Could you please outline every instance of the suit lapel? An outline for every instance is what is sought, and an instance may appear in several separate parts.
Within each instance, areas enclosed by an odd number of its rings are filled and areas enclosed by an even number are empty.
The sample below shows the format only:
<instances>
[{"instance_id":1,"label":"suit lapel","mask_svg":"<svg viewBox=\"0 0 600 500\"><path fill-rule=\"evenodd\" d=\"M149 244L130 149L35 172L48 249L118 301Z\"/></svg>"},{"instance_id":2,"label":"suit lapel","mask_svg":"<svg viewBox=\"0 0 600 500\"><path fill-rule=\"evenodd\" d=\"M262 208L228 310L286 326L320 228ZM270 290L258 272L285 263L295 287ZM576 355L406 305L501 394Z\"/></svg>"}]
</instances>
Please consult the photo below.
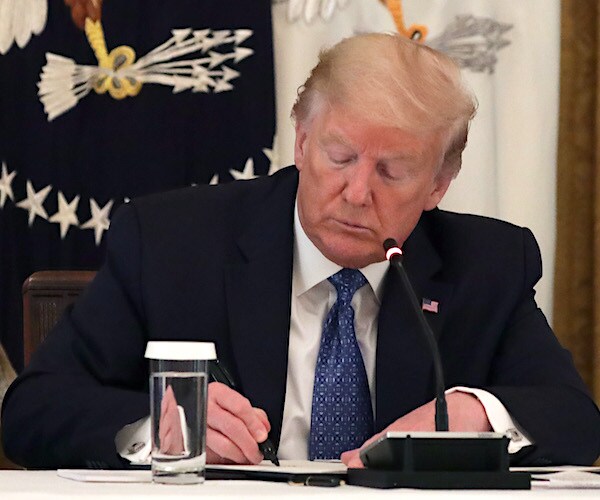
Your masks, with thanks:
<instances>
[{"instance_id":1,"label":"suit lapel","mask_svg":"<svg viewBox=\"0 0 600 500\"><path fill-rule=\"evenodd\" d=\"M434 398L433 369L432 356L420 329L417 318L409 303L406 293L396 272L390 269L386 277L385 289L378 321L378 336L376 358L376 430L379 431L401 416ZM403 247L404 264L419 300L427 298L439 303L437 313L425 312L426 317L435 335L438 340L448 309L452 292L452 286L436 277L441 268L442 262L431 242L425 229L426 213Z\"/></svg>"},{"instance_id":2,"label":"suit lapel","mask_svg":"<svg viewBox=\"0 0 600 500\"><path fill-rule=\"evenodd\" d=\"M250 224L244 223L226 274L226 288L233 353L242 389L253 405L264 409L267 413L272 426L272 436L278 445L280 435L286 384L293 256L293 211L297 182L297 174L285 174L281 182L261 199L240 209L240 213L253 214Z\"/></svg>"}]
</instances>

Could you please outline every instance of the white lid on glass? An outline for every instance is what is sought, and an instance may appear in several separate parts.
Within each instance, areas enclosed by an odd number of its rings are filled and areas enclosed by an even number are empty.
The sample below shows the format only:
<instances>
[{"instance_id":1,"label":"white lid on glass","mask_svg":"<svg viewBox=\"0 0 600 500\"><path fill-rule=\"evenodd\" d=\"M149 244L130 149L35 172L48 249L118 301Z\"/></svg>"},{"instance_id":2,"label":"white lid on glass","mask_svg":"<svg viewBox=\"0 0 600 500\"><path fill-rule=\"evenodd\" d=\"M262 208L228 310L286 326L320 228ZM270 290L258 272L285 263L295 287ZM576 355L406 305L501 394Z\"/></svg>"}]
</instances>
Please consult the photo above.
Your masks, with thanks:
<instances>
[{"instance_id":1,"label":"white lid on glass","mask_svg":"<svg viewBox=\"0 0 600 500\"><path fill-rule=\"evenodd\" d=\"M216 351L214 343L210 342L174 341L151 341L146 344L145 358L160 360L209 360L216 359Z\"/></svg>"}]
</instances>

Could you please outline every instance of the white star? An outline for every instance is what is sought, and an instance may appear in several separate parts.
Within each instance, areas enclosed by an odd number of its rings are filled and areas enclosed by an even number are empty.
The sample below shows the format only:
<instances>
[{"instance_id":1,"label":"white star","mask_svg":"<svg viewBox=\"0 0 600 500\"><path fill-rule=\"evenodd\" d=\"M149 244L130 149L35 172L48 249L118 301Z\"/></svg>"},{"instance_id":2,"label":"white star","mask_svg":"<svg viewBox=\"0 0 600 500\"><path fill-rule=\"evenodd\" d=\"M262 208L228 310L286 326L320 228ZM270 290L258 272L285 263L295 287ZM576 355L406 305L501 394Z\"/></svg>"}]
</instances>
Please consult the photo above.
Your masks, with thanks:
<instances>
[{"instance_id":1,"label":"white star","mask_svg":"<svg viewBox=\"0 0 600 500\"><path fill-rule=\"evenodd\" d=\"M90 219L79 227L83 229L88 229L93 228L95 235L95 242L97 246L99 246L104 232L108 229L110 224L109 215L111 209L114 202L112 199L101 209L92 197L90 200L90 208L92 215Z\"/></svg>"},{"instance_id":2,"label":"white star","mask_svg":"<svg viewBox=\"0 0 600 500\"><path fill-rule=\"evenodd\" d=\"M219 182L219 177L218 173L215 173L211 179L209 183L209 185L217 185Z\"/></svg>"},{"instance_id":3,"label":"white star","mask_svg":"<svg viewBox=\"0 0 600 500\"><path fill-rule=\"evenodd\" d=\"M78 194L69 204L66 200L62 192L59 190L58 197L58 211L48 220L52 223L56 223L60 224L60 233L61 239L64 239L71 225L77 227L79 223L76 212L80 198Z\"/></svg>"},{"instance_id":4,"label":"white star","mask_svg":"<svg viewBox=\"0 0 600 500\"><path fill-rule=\"evenodd\" d=\"M52 188L52 186L48 185L37 193L33 188L31 181L28 180L26 185L27 193L27 197L15 205L29 211L28 223L30 228L35 220L36 215L46 220L48 219L47 213L43 206L44 201Z\"/></svg>"},{"instance_id":5,"label":"white star","mask_svg":"<svg viewBox=\"0 0 600 500\"><path fill-rule=\"evenodd\" d=\"M263 148L262 150L265 155L269 159L270 165L269 170L267 175L272 175L284 166L280 165L279 154L278 139L276 134L273 138L273 142L271 148Z\"/></svg>"},{"instance_id":6,"label":"white star","mask_svg":"<svg viewBox=\"0 0 600 500\"><path fill-rule=\"evenodd\" d=\"M318 14L324 21L330 20L336 10L343 8L347 5L348 0L289 0L287 12L288 22L294 22L303 17L306 23L312 23Z\"/></svg>"},{"instance_id":7,"label":"white star","mask_svg":"<svg viewBox=\"0 0 600 500\"><path fill-rule=\"evenodd\" d=\"M237 170L231 169L229 171L232 176L235 180L247 180L256 178L258 176L254 174L254 166L252 157L247 159L244 169L241 173Z\"/></svg>"},{"instance_id":8,"label":"white star","mask_svg":"<svg viewBox=\"0 0 600 500\"><path fill-rule=\"evenodd\" d=\"M3 208L7 197L14 201L14 194L11 185L12 181L16 175L16 171L14 171L9 174L6 165L3 161L2 166L2 175L0 178L0 208Z\"/></svg>"}]
</instances>

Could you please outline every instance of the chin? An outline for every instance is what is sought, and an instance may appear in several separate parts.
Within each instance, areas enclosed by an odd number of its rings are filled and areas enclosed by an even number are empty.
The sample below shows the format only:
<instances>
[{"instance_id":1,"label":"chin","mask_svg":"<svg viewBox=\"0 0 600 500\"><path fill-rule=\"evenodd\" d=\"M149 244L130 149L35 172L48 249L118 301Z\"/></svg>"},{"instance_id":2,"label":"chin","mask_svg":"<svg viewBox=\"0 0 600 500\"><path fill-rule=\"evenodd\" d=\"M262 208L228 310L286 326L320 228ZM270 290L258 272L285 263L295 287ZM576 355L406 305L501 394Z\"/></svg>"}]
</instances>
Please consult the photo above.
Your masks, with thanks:
<instances>
[{"instance_id":1,"label":"chin","mask_svg":"<svg viewBox=\"0 0 600 500\"><path fill-rule=\"evenodd\" d=\"M333 262L345 268L352 268L356 269L363 268L372 263L384 260L383 248L379 253L373 252L373 249L368 249L352 248L352 246L342 244L338 245L331 245L326 248L325 251L321 250L324 255Z\"/></svg>"}]
</instances>

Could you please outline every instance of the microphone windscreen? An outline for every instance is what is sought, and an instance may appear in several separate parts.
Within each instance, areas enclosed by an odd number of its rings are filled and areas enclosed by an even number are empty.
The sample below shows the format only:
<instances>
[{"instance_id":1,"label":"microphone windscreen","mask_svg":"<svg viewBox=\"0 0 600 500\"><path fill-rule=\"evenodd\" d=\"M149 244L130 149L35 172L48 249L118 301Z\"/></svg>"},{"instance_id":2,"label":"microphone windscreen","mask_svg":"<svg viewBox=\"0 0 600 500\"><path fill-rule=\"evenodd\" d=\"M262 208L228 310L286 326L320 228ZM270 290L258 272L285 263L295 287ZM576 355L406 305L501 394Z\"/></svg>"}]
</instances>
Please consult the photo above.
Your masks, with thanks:
<instances>
[{"instance_id":1,"label":"microphone windscreen","mask_svg":"<svg viewBox=\"0 0 600 500\"><path fill-rule=\"evenodd\" d=\"M388 251L393 248L399 248L398 245L398 244L395 239L391 238L387 238L383 243L384 250L387 252Z\"/></svg>"}]
</instances>

